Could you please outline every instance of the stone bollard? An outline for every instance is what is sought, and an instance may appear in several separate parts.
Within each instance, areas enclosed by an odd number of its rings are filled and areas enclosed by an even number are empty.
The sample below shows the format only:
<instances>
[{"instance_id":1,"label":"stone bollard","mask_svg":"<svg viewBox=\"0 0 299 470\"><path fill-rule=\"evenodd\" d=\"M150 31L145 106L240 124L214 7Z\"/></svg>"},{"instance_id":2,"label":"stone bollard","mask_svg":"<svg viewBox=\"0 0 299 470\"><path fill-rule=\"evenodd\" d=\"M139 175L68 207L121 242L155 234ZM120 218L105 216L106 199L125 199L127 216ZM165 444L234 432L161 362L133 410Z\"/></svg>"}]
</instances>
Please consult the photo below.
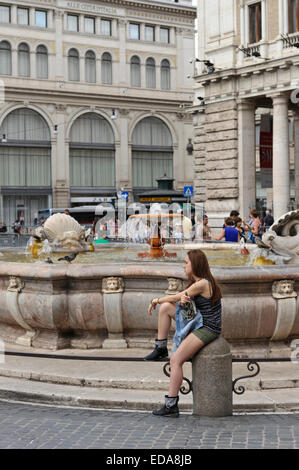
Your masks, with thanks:
<instances>
[{"instance_id":1,"label":"stone bollard","mask_svg":"<svg viewBox=\"0 0 299 470\"><path fill-rule=\"evenodd\" d=\"M212 417L223 417L232 415L232 356L228 342L221 336L207 345L194 356L192 360L193 394L193 415Z\"/></svg>"}]
</instances>

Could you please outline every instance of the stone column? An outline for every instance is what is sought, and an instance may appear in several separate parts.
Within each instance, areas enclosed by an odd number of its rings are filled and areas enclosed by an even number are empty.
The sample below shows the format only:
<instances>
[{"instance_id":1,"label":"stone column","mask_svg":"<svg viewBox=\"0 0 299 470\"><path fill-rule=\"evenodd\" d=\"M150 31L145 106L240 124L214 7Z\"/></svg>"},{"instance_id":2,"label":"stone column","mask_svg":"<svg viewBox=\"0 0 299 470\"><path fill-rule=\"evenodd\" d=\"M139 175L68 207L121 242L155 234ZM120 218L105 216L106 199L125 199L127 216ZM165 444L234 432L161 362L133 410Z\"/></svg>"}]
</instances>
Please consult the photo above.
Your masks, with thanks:
<instances>
[{"instance_id":1,"label":"stone column","mask_svg":"<svg viewBox=\"0 0 299 470\"><path fill-rule=\"evenodd\" d=\"M241 216L246 218L250 215L250 210L256 206L256 167L255 144L255 104L247 100L240 100L238 103L238 163L239 185L239 196L240 212Z\"/></svg>"},{"instance_id":2,"label":"stone column","mask_svg":"<svg viewBox=\"0 0 299 470\"><path fill-rule=\"evenodd\" d=\"M207 345L194 356L192 360L192 374L193 380L192 384L193 396L193 415L213 417L223 417L232 415L232 356L228 342L222 337L220 337Z\"/></svg>"},{"instance_id":3,"label":"stone column","mask_svg":"<svg viewBox=\"0 0 299 470\"><path fill-rule=\"evenodd\" d=\"M295 209L299 207L299 114L296 113L294 116L294 157L295 177Z\"/></svg>"},{"instance_id":4,"label":"stone column","mask_svg":"<svg viewBox=\"0 0 299 470\"><path fill-rule=\"evenodd\" d=\"M129 110L125 109L120 109L118 113L118 119L117 121L120 138L119 146L116 149L115 160L116 176L115 174L116 184L117 188L126 187L132 187L131 174L131 158L130 149L128 144L129 140L129 136L128 134L130 114Z\"/></svg>"},{"instance_id":5,"label":"stone column","mask_svg":"<svg viewBox=\"0 0 299 470\"><path fill-rule=\"evenodd\" d=\"M12 24L16 24L18 23L17 16L17 6L15 5L11 5L11 22Z\"/></svg>"},{"instance_id":6,"label":"stone column","mask_svg":"<svg viewBox=\"0 0 299 470\"><path fill-rule=\"evenodd\" d=\"M55 46L55 75L56 80L64 81L65 77L64 75L65 73L64 67L63 46L63 23L64 17L63 12L59 10L54 10L54 19L55 37L56 41Z\"/></svg>"},{"instance_id":7,"label":"stone column","mask_svg":"<svg viewBox=\"0 0 299 470\"><path fill-rule=\"evenodd\" d=\"M126 20L119 19L118 23L119 31L119 65L118 63L119 71L119 86L127 86L129 82L127 76L128 72L127 68L126 53L127 31L127 24Z\"/></svg>"},{"instance_id":8,"label":"stone column","mask_svg":"<svg viewBox=\"0 0 299 470\"><path fill-rule=\"evenodd\" d=\"M289 210L288 206L290 199L290 175L289 152L289 133L288 110L288 105L289 95L281 93L272 96L273 104L273 203L274 219L277 219Z\"/></svg>"},{"instance_id":9,"label":"stone column","mask_svg":"<svg viewBox=\"0 0 299 470\"><path fill-rule=\"evenodd\" d=\"M54 125L58 125L58 133L52 141L52 175L53 197L53 201L54 207L68 207L70 202L69 173L69 145L66 141L65 129L66 111L66 106L57 104L56 107L56 113Z\"/></svg>"}]
</instances>

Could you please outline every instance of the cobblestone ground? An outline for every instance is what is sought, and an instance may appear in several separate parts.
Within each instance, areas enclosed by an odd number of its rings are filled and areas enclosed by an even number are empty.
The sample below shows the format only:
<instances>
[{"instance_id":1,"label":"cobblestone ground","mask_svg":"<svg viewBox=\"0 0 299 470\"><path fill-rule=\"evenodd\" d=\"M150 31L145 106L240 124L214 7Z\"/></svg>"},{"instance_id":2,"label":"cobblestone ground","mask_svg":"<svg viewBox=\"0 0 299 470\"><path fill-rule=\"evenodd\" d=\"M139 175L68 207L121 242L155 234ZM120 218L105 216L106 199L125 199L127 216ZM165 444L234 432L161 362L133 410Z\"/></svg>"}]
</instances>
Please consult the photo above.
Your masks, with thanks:
<instances>
[{"instance_id":1,"label":"cobblestone ground","mask_svg":"<svg viewBox=\"0 0 299 470\"><path fill-rule=\"evenodd\" d=\"M0 449L9 449L141 449L241 449L277 448L294 449L299 449L299 414L277 414L237 415L227 418L200 418L187 414L182 414L178 419L168 418L157 418L146 412L129 412L40 406L35 405L0 401Z\"/></svg>"}]
</instances>

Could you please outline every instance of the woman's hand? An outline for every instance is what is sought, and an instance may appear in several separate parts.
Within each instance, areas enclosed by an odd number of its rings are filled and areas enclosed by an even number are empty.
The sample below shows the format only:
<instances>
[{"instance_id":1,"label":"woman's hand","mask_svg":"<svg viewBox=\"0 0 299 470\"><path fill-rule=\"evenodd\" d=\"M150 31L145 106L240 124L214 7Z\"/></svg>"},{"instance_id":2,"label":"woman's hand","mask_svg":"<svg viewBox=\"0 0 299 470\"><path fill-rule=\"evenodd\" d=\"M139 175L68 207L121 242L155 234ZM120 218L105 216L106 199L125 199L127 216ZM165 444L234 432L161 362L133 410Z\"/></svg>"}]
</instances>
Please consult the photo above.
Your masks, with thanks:
<instances>
[{"instance_id":1,"label":"woman's hand","mask_svg":"<svg viewBox=\"0 0 299 470\"><path fill-rule=\"evenodd\" d=\"M154 308L154 311L156 307L159 302L159 299L158 298L154 298L154 300L153 298L148 308L148 311L149 315L152 315L152 311Z\"/></svg>"},{"instance_id":2,"label":"woman's hand","mask_svg":"<svg viewBox=\"0 0 299 470\"><path fill-rule=\"evenodd\" d=\"M183 305L189 302L191 301L189 300L191 300L189 295L188 295L187 291L182 294L179 304L180 302L180 305Z\"/></svg>"}]
</instances>

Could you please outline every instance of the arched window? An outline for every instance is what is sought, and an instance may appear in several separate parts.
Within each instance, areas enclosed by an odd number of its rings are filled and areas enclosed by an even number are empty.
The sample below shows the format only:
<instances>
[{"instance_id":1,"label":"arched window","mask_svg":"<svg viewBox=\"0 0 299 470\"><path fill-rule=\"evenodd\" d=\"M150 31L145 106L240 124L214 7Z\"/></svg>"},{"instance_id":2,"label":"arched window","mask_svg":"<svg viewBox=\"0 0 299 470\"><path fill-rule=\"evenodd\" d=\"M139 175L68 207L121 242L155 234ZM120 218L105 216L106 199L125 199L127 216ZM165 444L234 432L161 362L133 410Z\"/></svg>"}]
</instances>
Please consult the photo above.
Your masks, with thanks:
<instances>
[{"instance_id":1,"label":"arched window","mask_svg":"<svg viewBox=\"0 0 299 470\"><path fill-rule=\"evenodd\" d=\"M130 66L131 86L134 87L141 87L141 70L140 61L139 57L135 56L134 55L131 59Z\"/></svg>"},{"instance_id":2,"label":"arched window","mask_svg":"<svg viewBox=\"0 0 299 470\"><path fill-rule=\"evenodd\" d=\"M79 58L79 54L77 50L73 48L69 50L68 57L68 77L70 81L80 81L80 77Z\"/></svg>"},{"instance_id":3,"label":"arched window","mask_svg":"<svg viewBox=\"0 0 299 470\"><path fill-rule=\"evenodd\" d=\"M49 126L43 117L36 111L26 108L22 108L13 111L6 116L0 127L0 135L5 134L7 142L0 145L0 183L2 195L3 207L2 220L4 220L9 228L19 216L24 216L24 221L27 226L33 225L34 218L38 210L49 206L49 197L52 193L51 182L51 139Z\"/></svg>"},{"instance_id":4,"label":"arched window","mask_svg":"<svg viewBox=\"0 0 299 470\"><path fill-rule=\"evenodd\" d=\"M96 81L96 57L94 52L90 50L86 52L85 57L85 81L89 83L95 83Z\"/></svg>"},{"instance_id":5,"label":"arched window","mask_svg":"<svg viewBox=\"0 0 299 470\"><path fill-rule=\"evenodd\" d=\"M86 113L77 119L72 126L70 136L70 181L72 187L106 187L115 188L115 143L113 130L107 120L95 113Z\"/></svg>"},{"instance_id":6,"label":"arched window","mask_svg":"<svg viewBox=\"0 0 299 470\"><path fill-rule=\"evenodd\" d=\"M155 60L152 58L148 58L146 61L146 88L156 88L156 73Z\"/></svg>"},{"instance_id":7,"label":"arched window","mask_svg":"<svg viewBox=\"0 0 299 470\"><path fill-rule=\"evenodd\" d=\"M5 134L7 143L0 146L0 186L51 186L51 141L49 128L43 117L35 111L26 108L22 108L11 112L4 120L1 126L1 135Z\"/></svg>"},{"instance_id":8,"label":"arched window","mask_svg":"<svg viewBox=\"0 0 299 470\"><path fill-rule=\"evenodd\" d=\"M112 58L110 54L111 53L106 52L102 54L101 63L101 80L102 84L112 85Z\"/></svg>"},{"instance_id":9,"label":"arched window","mask_svg":"<svg viewBox=\"0 0 299 470\"><path fill-rule=\"evenodd\" d=\"M37 78L42 79L47 79L48 77L48 52L46 47L42 45L41 45L37 47L36 54L36 74Z\"/></svg>"},{"instance_id":10,"label":"arched window","mask_svg":"<svg viewBox=\"0 0 299 470\"><path fill-rule=\"evenodd\" d=\"M12 69L11 50L11 46L9 42L5 41L1 41L0 44L0 74L3 75L11 75L12 73Z\"/></svg>"},{"instance_id":11,"label":"arched window","mask_svg":"<svg viewBox=\"0 0 299 470\"><path fill-rule=\"evenodd\" d=\"M169 128L161 119L154 117L149 117L140 121L135 127L132 138L132 157L133 187L152 188L157 186L156 179L165 174L171 178L173 174L173 146L172 137Z\"/></svg>"},{"instance_id":12,"label":"arched window","mask_svg":"<svg viewBox=\"0 0 299 470\"><path fill-rule=\"evenodd\" d=\"M171 86L170 73L170 64L168 60L167 59L163 59L161 63L161 89L166 90L170 90Z\"/></svg>"},{"instance_id":13,"label":"arched window","mask_svg":"<svg viewBox=\"0 0 299 470\"><path fill-rule=\"evenodd\" d=\"M25 43L21 43L18 48L18 75L24 77L29 77L30 75L30 53L29 46Z\"/></svg>"}]
</instances>

